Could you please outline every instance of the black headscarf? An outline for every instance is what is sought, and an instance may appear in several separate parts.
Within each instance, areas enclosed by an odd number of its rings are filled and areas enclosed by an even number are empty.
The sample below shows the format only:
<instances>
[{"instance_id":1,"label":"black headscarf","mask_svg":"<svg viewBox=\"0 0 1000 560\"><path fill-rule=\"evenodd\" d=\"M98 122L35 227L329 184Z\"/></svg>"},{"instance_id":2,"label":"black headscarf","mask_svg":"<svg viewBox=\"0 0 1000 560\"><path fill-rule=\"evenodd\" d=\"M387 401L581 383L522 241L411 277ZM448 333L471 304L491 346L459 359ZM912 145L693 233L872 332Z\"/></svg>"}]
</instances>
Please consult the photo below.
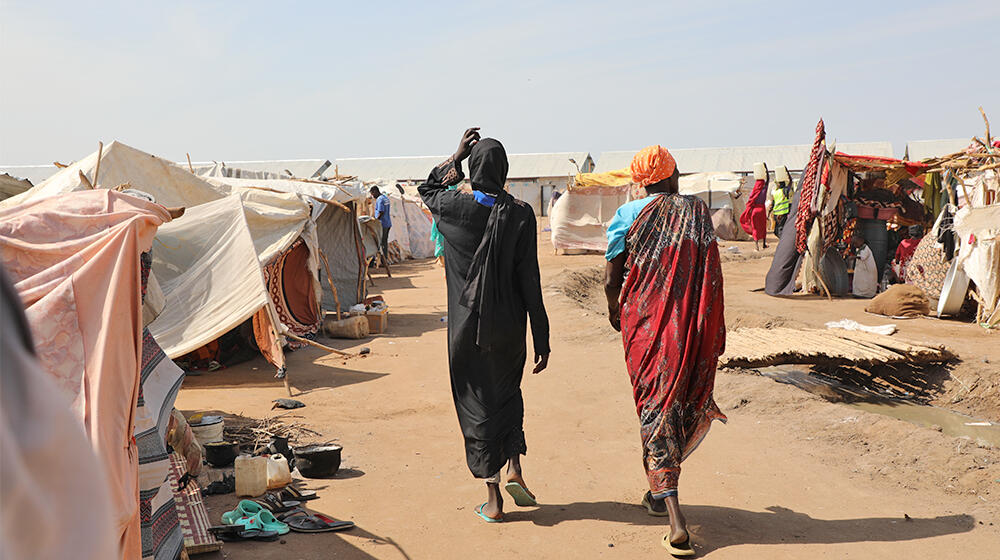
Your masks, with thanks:
<instances>
[{"instance_id":1,"label":"black headscarf","mask_svg":"<svg viewBox=\"0 0 1000 560\"><path fill-rule=\"evenodd\" d=\"M501 301L505 288L502 283L511 283L512 274L502 274L501 263L505 262L501 253L503 249L502 237L506 234L514 201L504 189L508 168L507 156L501 143L491 137L479 141L473 148L469 159L470 183L474 189L495 197L495 202L490 213L482 240L475 254L467 276L468 280L459 302L476 313L477 345L483 350L489 350L506 340L502 337L507 333L498 333L489 326L495 324L496 314L506 312L510 306Z\"/></svg>"},{"instance_id":2,"label":"black headscarf","mask_svg":"<svg viewBox=\"0 0 1000 560\"><path fill-rule=\"evenodd\" d=\"M474 145L469 159L470 181L473 189L478 190L491 196L503 191L508 169L508 161L503 145L497 140L490 138L486 138L481 140Z\"/></svg>"}]
</instances>

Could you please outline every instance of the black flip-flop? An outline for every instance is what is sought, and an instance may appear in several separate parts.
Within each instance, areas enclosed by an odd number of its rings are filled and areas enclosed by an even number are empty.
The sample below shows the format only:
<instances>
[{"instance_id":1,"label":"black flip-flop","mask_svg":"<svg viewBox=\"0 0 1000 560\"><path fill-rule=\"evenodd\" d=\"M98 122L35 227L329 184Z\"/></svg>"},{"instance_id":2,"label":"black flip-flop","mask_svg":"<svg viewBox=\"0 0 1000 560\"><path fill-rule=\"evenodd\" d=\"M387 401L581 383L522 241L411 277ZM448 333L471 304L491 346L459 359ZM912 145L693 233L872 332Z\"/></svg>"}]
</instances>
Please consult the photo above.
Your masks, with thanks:
<instances>
[{"instance_id":1,"label":"black flip-flop","mask_svg":"<svg viewBox=\"0 0 1000 560\"><path fill-rule=\"evenodd\" d=\"M304 533L317 533L339 531L350 529L354 527L356 523L349 521L338 521L321 514L308 514L303 511L303 514L289 517L285 521L292 531Z\"/></svg>"},{"instance_id":2,"label":"black flip-flop","mask_svg":"<svg viewBox=\"0 0 1000 560\"><path fill-rule=\"evenodd\" d=\"M208 531L224 542L233 542L247 540L272 541L278 540L279 534L275 531L266 531L255 529L245 529L245 527L238 525L223 525L209 527Z\"/></svg>"},{"instance_id":3,"label":"black flip-flop","mask_svg":"<svg viewBox=\"0 0 1000 560\"><path fill-rule=\"evenodd\" d=\"M301 502L297 501L282 501L275 493L266 493L265 495L253 501L273 514L285 513L301 505Z\"/></svg>"},{"instance_id":4,"label":"black flip-flop","mask_svg":"<svg viewBox=\"0 0 1000 560\"><path fill-rule=\"evenodd\" d=\"M304 492L293 486L287 486L281 490L281 499L291 501L297 500L298 501L306 501L316 499L319 497L317 493L312 491Z\"/></svg>"}]
</instances>

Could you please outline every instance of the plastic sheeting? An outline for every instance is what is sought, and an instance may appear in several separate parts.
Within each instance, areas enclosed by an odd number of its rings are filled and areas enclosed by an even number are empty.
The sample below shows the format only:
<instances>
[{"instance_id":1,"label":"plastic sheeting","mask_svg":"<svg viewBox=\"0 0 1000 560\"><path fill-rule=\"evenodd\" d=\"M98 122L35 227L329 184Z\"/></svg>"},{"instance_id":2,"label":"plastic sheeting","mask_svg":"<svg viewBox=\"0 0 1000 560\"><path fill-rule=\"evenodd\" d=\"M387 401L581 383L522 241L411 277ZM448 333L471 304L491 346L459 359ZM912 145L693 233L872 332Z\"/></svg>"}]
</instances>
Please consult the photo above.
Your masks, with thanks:
<instances>
[{"instance_id":1,"label":"plastic sheeting","mask_svg":"<svg viewBox=\"0 0 1000 560\"><path fill-rule=\"evenodd\" d=\"M346 311L353 305L363 300L365 293L363 250L356 212L352 205L352 212L346 212L336 207L327 205L316 221L319 247L327 257L330 267L330 273L337 291L341 311ZM336 309L335 297L330 289L325 266L319 275L324 288L322 294L322 307L330 311Z\"/></svg>"},{"instance_id":2,"label":"plastic sheeting","mask_svg":"<svg viewBox=\"0 0 1000 560\"><path fill-rule=\"evenodd\" d=\"M612 192L607 194L604 188L596 194L571 190L560 195L552 205L550 212L551 237L553 245L556 249L578 249L603 251L607 249L606 228L620 206L629 200L627 189L618 189L618 193Z\"/></svg>"},{"instance_id":3,"label":"plastic sheeting","mask_svg":"<svg viewBox=\"0 0 1000 560\"><path fill-rule=\"evenodd\" d=\"M97 151L63 169L45 181L23 193L0 202L1 209L42 197L91 188L80 176L81 172L92 185L97 171L97 188L112 188L128 182L132 188L148 193L154 197L158 203L168 207L185 206L189 207L216 200L230 193L228 188L215 186L168 161L116 141L104 147L101 155L99 172L97 168L98 156Z\"/></svg>"},{"instance_id":4,"label":"plastic sheeting","mask_svg":"<svg viewBox=\"0 0 1000 560\"><path fill-rule=\"evenodd\" d=\"M954 226L959 236L961 243L957 259L968 277L975 283L978 293L985 303L984 310L987 317L996 316L1000 294L1000 204L995 204L987 207L971 208L963 208L955 215Z\"/></svg>"},{"instance_id":5,"label":"plastic sheeting","mask_svg":"<svg viewBox=\"0 0 1000 560\"><path fill-rule=\"evenodd\" d=\"M167 302L160 314L147 328L170 358L179 357L204 345L239 325L263 308L268 308L273 324L277 324L269 295L265 286L253 240L248 229L243 204L238 194L192 208L180 218L160 227L152 248L153 268Z\"/></svg>"}]
</instances>

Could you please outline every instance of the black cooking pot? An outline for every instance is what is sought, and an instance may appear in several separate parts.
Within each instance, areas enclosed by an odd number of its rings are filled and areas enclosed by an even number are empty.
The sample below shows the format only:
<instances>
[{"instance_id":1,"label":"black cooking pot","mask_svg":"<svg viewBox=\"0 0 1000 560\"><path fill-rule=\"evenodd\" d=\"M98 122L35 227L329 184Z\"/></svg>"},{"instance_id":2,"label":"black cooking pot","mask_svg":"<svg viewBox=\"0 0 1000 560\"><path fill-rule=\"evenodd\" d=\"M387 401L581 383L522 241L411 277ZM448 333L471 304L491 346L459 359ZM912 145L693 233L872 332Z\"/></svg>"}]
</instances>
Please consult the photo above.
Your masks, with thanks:
<instances>
[{"instance_id":1,"label":"black cooking pot","mask_svg":"<svg viewBox=\"0 0 1000 560\"><path fill-rule=\"evenodd\" d=\"M213 467L220 468L232 465L236 457L239 453L239 443L235 442L213 442L204 445L206 461Z\"/></svg>"},{"instance_id":2,"label":"black cooking pot","mask_svg":"<svg viewBox=\"0 0 1000 560\"><path fill-rule=\"evenodd\" d=\"M342 447L334 444L327 445L313 445L294 448L295 464L302 476L309 478L323 478L335 476L341 464L341 458Z\"/></svg>"}]
</instances>

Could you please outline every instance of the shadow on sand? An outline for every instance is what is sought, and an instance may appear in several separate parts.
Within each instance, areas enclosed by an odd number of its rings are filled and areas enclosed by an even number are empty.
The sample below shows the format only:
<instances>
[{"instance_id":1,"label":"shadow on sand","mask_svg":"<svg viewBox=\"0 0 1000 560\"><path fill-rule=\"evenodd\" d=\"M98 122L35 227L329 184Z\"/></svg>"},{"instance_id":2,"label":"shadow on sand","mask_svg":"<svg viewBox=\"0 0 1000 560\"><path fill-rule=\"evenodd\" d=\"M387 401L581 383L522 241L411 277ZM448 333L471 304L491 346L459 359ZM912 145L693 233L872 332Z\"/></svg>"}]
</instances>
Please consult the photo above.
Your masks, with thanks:
<instances>
[{"instance_id":1,"label":"shadow on sand","mask_svg":"<svg viewBox=\"0 0 1000 560\"><path fill-rule=\"evenodd\" d=\"M849 519L820 519L779 506L772 506L761 512L719 506L699 505L682 505L696 547L700 554L731 546L747 544L826 544L864 542L892 542L914 540L972 531L975 521L971 515L949 515L930 518L876 517ZM534 510L510 511L506 513L506 522L531 522L540 526L553 526L566 521L583 520L597 520L638 525L663 526L666 533L669 523L668 519L651 517L640 506L615 502L580 502L564 505L542 505Z\"/></svg>"}]
</instances>

